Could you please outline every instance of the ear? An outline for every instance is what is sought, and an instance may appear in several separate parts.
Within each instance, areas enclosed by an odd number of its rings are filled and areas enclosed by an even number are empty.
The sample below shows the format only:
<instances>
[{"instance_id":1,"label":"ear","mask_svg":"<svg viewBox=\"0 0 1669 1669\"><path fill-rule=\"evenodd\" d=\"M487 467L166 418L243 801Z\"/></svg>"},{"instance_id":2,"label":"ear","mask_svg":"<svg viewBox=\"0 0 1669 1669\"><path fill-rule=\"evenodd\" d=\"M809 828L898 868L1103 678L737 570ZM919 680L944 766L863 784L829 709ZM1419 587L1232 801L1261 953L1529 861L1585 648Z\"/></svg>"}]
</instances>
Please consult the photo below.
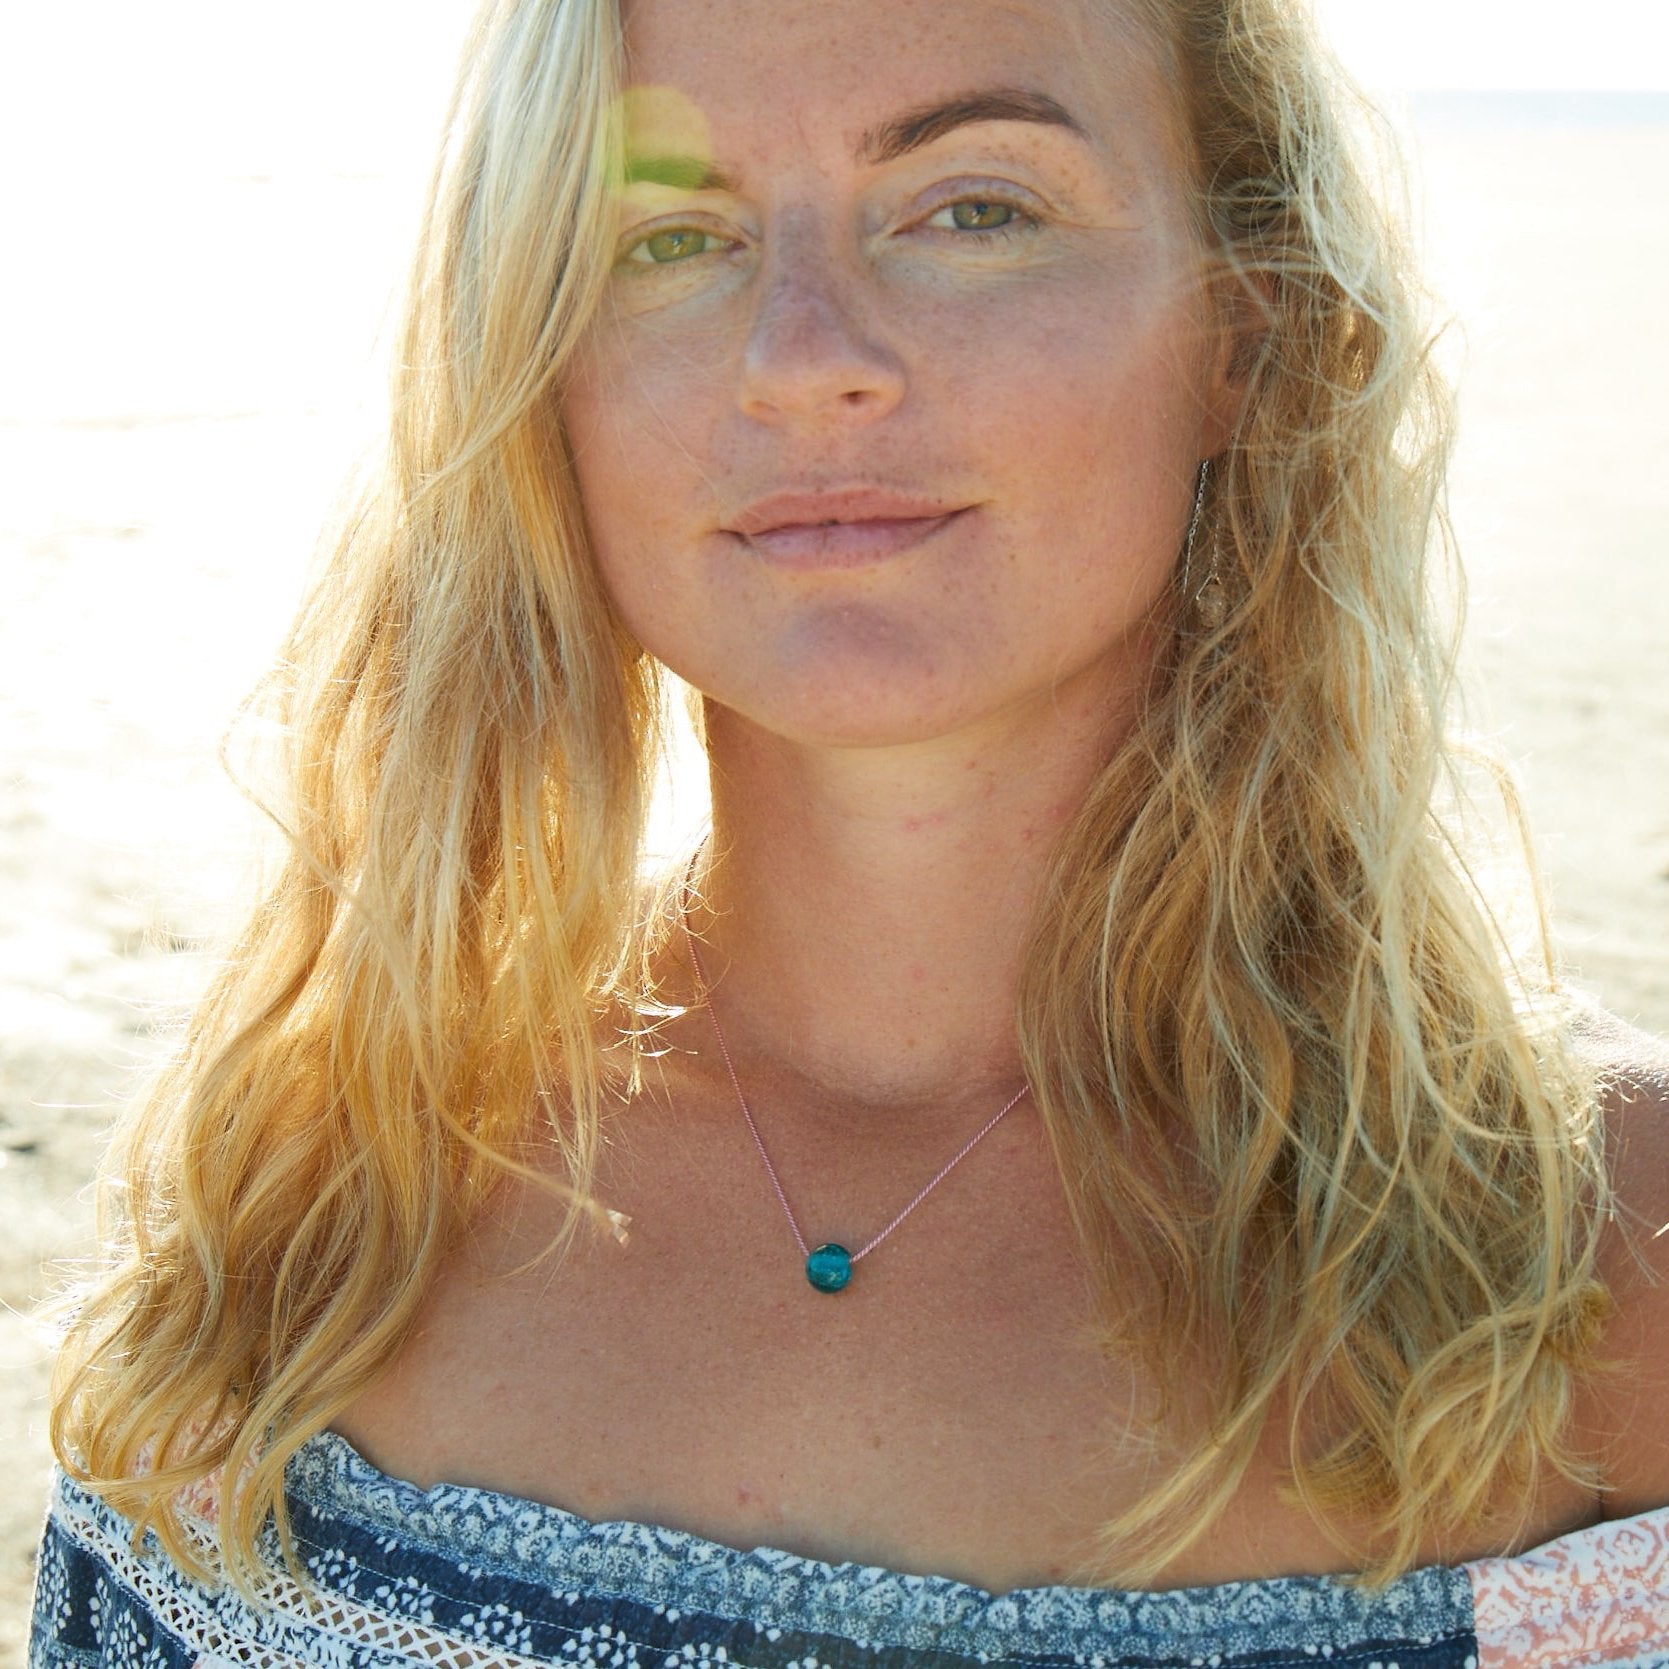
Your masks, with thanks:
<instances>
[{"instance_id":1,"label":"ear","mask_svg":"<svg viewBox=\"0 0 1669 1669\"><path fill-rule=\"evenodd\" d=\"M1209 328L1209 353L1202 405L1201 457L1215 457L1227 448L1241 424L1254 373L1274 322L1270 276L1229 271L1217 274L1208 284Z\"/></svg>"}]
</instances>

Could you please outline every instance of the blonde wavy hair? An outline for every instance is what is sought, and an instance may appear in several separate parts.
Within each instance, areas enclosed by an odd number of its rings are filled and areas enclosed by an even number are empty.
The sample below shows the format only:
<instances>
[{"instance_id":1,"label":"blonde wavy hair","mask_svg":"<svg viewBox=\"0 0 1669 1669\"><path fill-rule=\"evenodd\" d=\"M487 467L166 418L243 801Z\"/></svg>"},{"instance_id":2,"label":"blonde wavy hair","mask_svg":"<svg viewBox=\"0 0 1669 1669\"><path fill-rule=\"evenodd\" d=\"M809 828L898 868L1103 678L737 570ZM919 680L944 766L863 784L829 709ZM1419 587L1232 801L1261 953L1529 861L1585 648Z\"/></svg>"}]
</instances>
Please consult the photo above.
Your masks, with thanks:
<instances>
[{"instance_id":1,"label":"blonde wavy hair","mask_svg":"<svg viewBox=\"0 0 1669 1669\"><path fill-rule=\"evenodd\" d=\"M1443 804L1455 754L1442 735L1454 659L1430 595L1449 422L1416 284L1342 123L1351 98L1289 0L1128 0L1169 59L1194 144L1204 264L1260 314L1242 428L1213 471L1200 527L1229 607L1209 628L1178 591L1173 672L1060 841L1031 944L1017 1023L1027 1066L1101 1298L1106 1348L1143 1348L1181 1416L1175 1468L1101 1535L1093 1580L1148 1581L1210 1524L1273 1422L1283 1422L1292 1488L1377 1580L1408 1567L1432 1534L1484 1521L1551 1469L1581 1478L1565 1415L1605 1305L1594 1249L1606 1197L1593 1082L1576 1057L1552 962L1510 946L1474 883ZM604 1018L652 1004L640 847L662 740L660 670L617 624L592 565L555 407L568 361L609 279L623 53L614 0L496 0L478 18L432 193L399 353L387 465L343 536L259 704L282 719L288 860L124 1135L103 1197L109 1266L78 1295L58 1370L51 1428L59 1460L192 1568L202 1567L176 1498L220 1476L219 1566L249 1582L269 1515L285 1535L284 1465L391 1361L456 1234L507 1170L558 1171L572 1195L557 1253L604 1208L590 1196L601 1119L617 1075Z\"/></svg>"}]
</instances>

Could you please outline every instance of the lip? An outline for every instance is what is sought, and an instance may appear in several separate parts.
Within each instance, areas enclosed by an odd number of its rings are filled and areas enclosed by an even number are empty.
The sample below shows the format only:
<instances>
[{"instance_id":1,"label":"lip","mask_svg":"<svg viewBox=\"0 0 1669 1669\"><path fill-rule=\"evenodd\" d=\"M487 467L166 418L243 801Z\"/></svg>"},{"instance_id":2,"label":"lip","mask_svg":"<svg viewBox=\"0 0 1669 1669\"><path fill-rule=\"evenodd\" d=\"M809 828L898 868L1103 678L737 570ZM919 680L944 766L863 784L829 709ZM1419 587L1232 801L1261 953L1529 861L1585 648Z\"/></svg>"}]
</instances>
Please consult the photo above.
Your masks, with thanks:
<instances>
[{"instance_id":1,"label":"lip","mask_svg":"<svg viewBox=\"0 0 1669 1669\"><path fill-rule=\"evenodd\" d=\"M805 569L829 569L860 566L887 559L918 546L973 507L872 487L857 487L825 492L783 492L757 500L732 519L725 531L742 540L753 552L775 565Z\"/></svg>"},{"instance_id":2,"label":"lip","mask_svg":"<svg viewBox=\"0 0 1669 1669\"><path fill-rule=\"evenodd\" d=\"M836 490L779 492L754 500L725 524L725 530L749 538L787 527L814 526L829 522L848 523L937 519L966 506L958 503L869 486L860 486Z\"/></svg>"}]
</instances>

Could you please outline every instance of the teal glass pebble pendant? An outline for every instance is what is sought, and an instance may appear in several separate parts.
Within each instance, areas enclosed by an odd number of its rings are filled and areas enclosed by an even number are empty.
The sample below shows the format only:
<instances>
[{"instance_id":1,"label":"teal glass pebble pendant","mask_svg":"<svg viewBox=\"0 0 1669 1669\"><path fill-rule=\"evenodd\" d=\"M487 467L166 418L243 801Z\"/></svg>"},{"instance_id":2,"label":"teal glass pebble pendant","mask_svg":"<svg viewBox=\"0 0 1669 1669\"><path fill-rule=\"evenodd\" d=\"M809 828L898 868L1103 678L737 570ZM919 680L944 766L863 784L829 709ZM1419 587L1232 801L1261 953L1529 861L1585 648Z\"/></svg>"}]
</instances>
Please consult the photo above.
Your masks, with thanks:
<instances>
[{"instance_id":1,"label":"teal glass pebble pendant","mask_svg":"<svg viewBox=\"0 0 1669 1669\"><path fill-rule=\"evenodd\" d=\"M810 1253L806 1265L806 1273L811 1284L821 1292L837 1292L846 1286L851 1279L852 1259L847 1249L837 1243L824 1243Z\"/></svg>"}]
</instances>

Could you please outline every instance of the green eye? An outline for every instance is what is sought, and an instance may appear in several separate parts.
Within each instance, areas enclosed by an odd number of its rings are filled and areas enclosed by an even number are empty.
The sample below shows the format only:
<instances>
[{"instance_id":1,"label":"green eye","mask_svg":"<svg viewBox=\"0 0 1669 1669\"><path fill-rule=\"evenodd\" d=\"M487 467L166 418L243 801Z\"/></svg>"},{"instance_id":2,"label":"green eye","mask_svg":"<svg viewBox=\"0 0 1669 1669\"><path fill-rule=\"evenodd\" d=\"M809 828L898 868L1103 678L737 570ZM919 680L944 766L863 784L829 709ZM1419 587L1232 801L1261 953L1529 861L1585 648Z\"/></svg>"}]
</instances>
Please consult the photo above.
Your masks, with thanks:
<instances>
[{"instance_id":1,"label":"green eye","mask_svg":"<svg viewBox=\"0 0 1669 1669\"><path fill-rule=\"evenodd\" d=\"M1012 204L982 199L965 199L949 206L953 222L958 229L976 231L1000 230L1011 224L1017 212Z\"/></svg>"},{"instance_id":2,"label":"green eye","mask_svg":"<svg viewBox=\"0 0 1669 1669\"><path fill-rule=\"evenodd\" d=\"M706 252L706 245L714 240L711 234L692 228L672 228L651 235L638 241L627 250L624 259L635 264L674 264Z\"/></svg>"}]
</instances>

